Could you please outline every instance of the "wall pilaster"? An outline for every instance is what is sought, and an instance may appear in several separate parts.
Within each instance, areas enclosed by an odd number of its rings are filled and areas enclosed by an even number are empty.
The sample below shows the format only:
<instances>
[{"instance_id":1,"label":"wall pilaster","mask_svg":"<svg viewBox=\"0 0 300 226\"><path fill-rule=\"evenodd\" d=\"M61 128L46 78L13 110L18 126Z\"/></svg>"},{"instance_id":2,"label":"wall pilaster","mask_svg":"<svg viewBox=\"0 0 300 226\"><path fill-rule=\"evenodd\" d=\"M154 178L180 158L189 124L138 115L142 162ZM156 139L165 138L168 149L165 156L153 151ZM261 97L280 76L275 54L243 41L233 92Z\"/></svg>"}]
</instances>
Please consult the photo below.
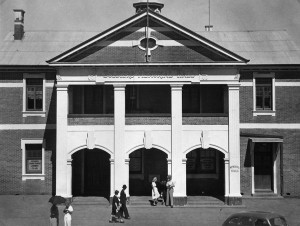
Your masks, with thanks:
<instances>
[{"instance_id":1,"label":"wall pilaster","mask_svg":"<svg viewBox=\"0 0 300 226\"><path fill-rule=\"evenodd\" d=\"M129 171L130 170L126 171L125 159L125 155L124 151L125 147L125 85L121 84L115 84L114 87L114 167L115 165L114 174L114 187L113 191L116 190L121 190L124 183L128 186Z\"/></svg>"},{"instance_id":2,"label":"wall pilaster","mask_svg":"<svg viewBox=\"0 0 300 226\"><path fill-rule=\"evenodd\" d=\"M56 89L57 95L57 108L56 106L57 111L56 113L57 117L56 126L57 124L56 131L56 194L61 196L66 197L70 196L68 189L69 184L67 176L68 173L67 168L67 126L68 104L68 86L63 86L57 85Z\"/></svg>"},{"instance_id":3,"label":"wall pilaster","mask_svg":"<svg viewBox=\"0 0 300 226\"><path fill-rule=\"evenodd\" d=\"M181 175L186 175L186 164L183 163L182 158L182 101L182 84L176 85L171 85L171 100L172 128L171 135L172 137L171 142L172 154L171 152L172 163L172 167L171 171L172 173L172 177L175 182L174 196L181 197L186 197L186 179Z\"/></svg>"},{"instance_id":4,"label":"wall pilaster","mask_svg":"<svg viewBox=\"0 0 300 226\"><path fill-rule=\"evenodd\" d=\"M240 131L239 124L240 120L239 89L240 84L235 84L233 85L228 85L229 107L229 137L229 185L228 204L232 205L236 205L241 204L240 179Z\"/></svg>"}]
</instances>

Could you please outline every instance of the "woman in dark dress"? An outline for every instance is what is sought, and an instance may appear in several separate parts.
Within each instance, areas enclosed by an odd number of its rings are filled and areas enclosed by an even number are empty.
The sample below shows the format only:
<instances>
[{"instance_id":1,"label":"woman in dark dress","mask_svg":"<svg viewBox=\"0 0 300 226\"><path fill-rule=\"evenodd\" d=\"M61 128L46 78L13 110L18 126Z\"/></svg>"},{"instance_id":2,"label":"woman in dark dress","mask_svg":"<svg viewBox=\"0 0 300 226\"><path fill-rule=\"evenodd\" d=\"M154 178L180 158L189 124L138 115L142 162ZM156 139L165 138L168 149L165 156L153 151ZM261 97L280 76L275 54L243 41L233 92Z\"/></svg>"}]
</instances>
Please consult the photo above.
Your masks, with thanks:
<instances>
[{"instance_id":1,"label":"woman in dark dress","mask_svg":"<svg viewBox=\"0 0 300 226\"><path fill-rule=\"evenodd\" d=\"M119 212L120 208L120 202L118 197L116 196L120 193L118 192L120 191L116 190L112 200L112 208L111 219L108 221L112 223L113 222L118 222L123 223L124 221L122 220Z\"/></svg>"}]
</instances>

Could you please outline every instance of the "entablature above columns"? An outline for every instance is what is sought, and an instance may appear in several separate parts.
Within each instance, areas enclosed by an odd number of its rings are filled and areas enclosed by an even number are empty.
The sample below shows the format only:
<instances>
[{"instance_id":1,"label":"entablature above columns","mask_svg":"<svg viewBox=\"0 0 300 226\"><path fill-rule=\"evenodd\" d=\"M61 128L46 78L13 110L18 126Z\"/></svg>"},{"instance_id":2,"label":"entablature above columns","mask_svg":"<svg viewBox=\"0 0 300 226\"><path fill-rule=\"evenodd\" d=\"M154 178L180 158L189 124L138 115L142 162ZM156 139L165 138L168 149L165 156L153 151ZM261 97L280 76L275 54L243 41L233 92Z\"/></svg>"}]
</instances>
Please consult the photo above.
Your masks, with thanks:
<instances>
[{"instance_id":1,"label":"entablature above columns","mask_svg":"<svg viewBox=\"0 0 300 226\"><path fill-rule=\"evenodd\" d=\"M143 68L128 67L120 68L94 68L90 67L78 68L59 68L59 75L56 76L57 81L57 86L80 85L95 85L136 84L182 84L180 85L189 84L239 84L239 79L240 77L237 69L231 68L188 68L178 67L156 68L147 67Z\"/></svg>"}]
</instances>

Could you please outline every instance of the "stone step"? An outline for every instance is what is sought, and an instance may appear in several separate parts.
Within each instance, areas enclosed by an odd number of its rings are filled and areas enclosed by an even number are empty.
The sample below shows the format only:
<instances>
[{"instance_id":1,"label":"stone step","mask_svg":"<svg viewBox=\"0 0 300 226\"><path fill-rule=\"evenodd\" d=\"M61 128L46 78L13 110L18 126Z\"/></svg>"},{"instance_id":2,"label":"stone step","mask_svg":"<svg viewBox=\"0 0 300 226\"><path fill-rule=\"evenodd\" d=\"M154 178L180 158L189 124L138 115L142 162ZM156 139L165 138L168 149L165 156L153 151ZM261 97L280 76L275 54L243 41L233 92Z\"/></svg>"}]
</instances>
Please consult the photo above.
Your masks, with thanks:
<instances>
[{"instance_id":1,"label":"stone step","mask_svg":"<svg viewBox=\"0 0 300 226\"><path fill-rule=\"evenodd\" d=\"M108 206L109 204L109 200L105 199L107 198L101 197L90 196L84 197L77 196L73 198L72 206L73 205L95 205Z\"/></svg>"}]
</instances>

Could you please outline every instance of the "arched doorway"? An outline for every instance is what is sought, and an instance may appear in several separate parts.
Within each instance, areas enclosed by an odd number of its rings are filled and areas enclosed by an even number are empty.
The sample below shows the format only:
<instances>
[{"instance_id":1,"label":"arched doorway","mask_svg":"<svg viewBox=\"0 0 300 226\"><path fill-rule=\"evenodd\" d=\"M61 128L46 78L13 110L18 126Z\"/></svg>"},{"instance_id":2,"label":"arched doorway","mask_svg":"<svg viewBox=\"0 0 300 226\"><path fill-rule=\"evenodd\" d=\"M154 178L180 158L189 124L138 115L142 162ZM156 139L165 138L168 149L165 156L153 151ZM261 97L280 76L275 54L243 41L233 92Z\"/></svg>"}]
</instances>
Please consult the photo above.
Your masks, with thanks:
<instances>
[{"instance_id":1,"label":"arched doorway","mask_svg":"<svg viewBox=\"0 0 300 226\"><path fill-rule=\"evenodd\" d=\"M151 192L152 188L151 186L151 182L154 176L158 178L158 182L165 181L167 176L168 171L167 162L167 154L159 150L154 148L150 149L146 149L142 148L137 150L133 152L129 155L130 160L129 165L129 184L130 192L129 190L131 196L151 196Z\"/></svg>"},{"instance_id":2,"label":"arched doorway","mask_svg":"<svg viewBox=\"0 0 300 226\"><path fill-rule=\"evenodd\" d=\"M72 155L72 190L73 196L100 196L104 197L109 198L110 192L110 155L106 152L102 150L98 149L88 150L90 149L84 149L79 151L78 151Z\"/></svg>"},{"instance_id":3,"label":"arched doorway","mask_svg":"<svg viewBox=\"0 0 300 226\"><path fill-rule=\"evenodd\" d=\"M193 150L186 154L187 161L186 168L187 178L186 176L187 196L211 196L223 198L225 194L225 185L224 162L224 154L219 151L215 149L211 148L205 149L199 148Z\"/></svg>"}]
</instances>

